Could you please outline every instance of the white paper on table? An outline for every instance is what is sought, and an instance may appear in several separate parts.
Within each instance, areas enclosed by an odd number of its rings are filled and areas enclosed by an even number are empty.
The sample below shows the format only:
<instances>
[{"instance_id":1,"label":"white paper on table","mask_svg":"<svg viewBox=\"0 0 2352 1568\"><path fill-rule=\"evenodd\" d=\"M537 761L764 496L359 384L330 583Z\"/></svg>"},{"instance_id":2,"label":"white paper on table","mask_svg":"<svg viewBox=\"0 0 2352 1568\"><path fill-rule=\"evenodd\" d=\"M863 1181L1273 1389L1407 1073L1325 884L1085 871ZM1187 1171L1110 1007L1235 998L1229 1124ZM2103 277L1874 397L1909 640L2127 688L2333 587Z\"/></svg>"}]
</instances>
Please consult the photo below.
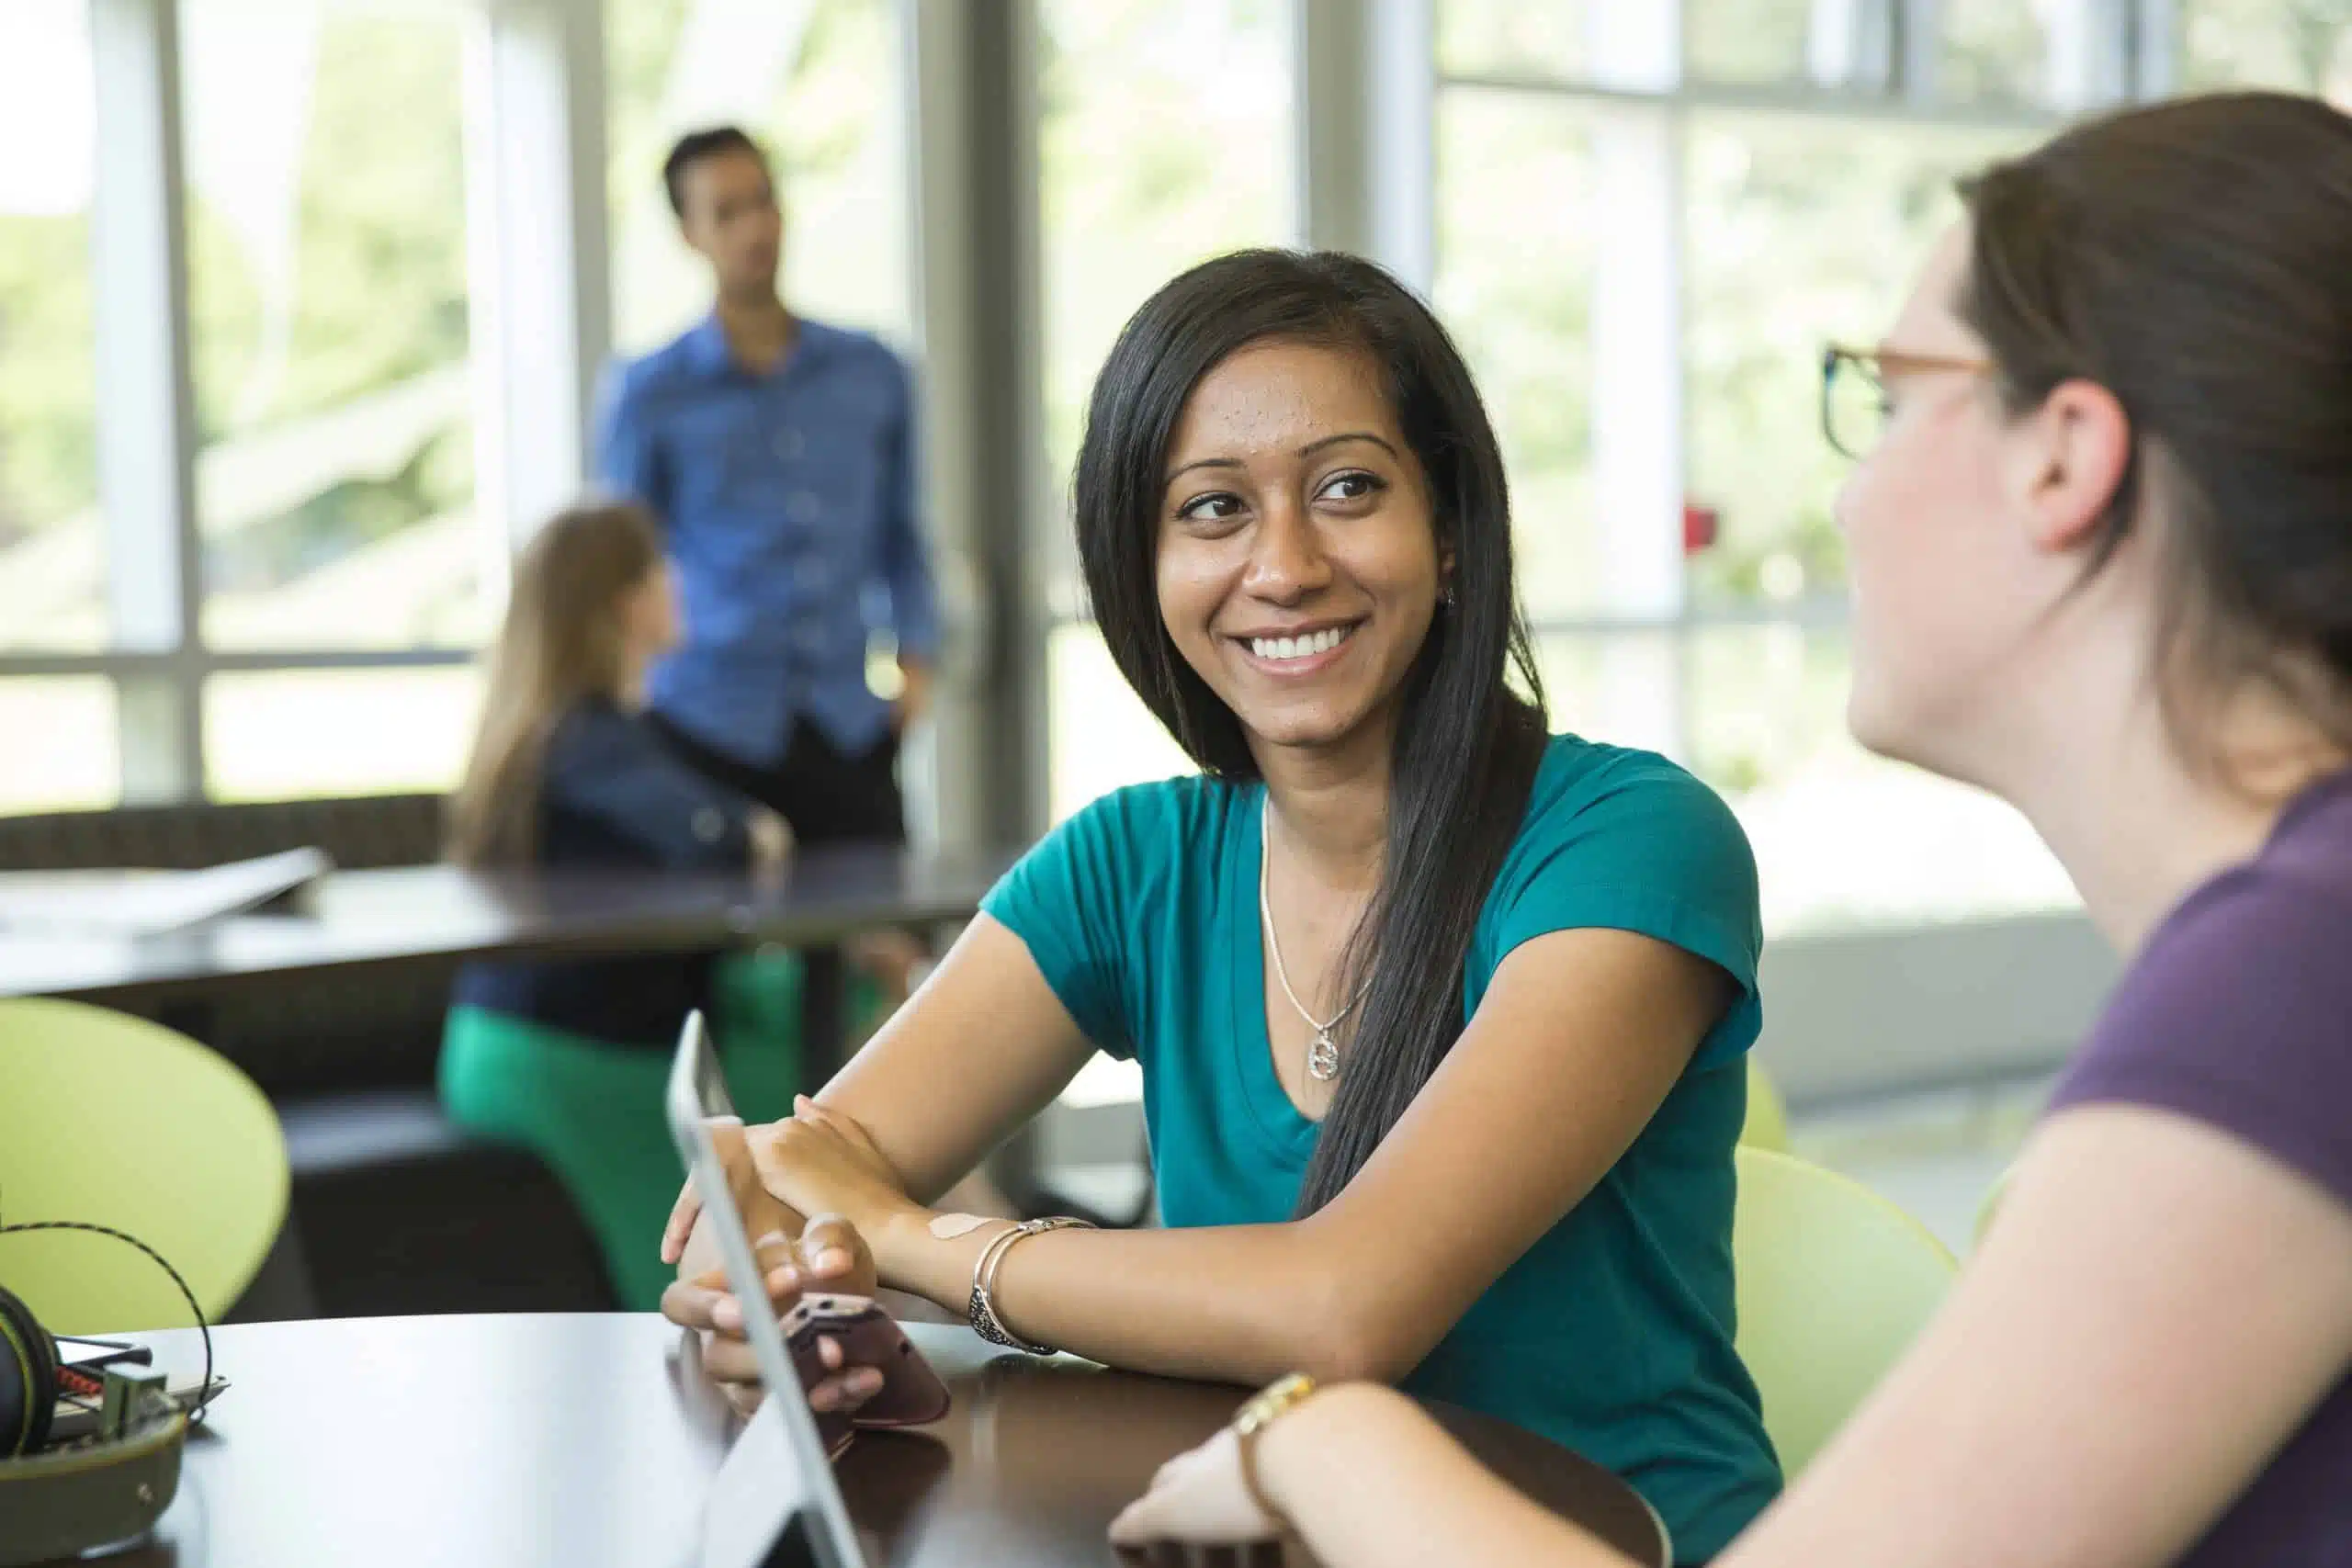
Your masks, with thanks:
<instances>
[{"instance_id":1,"label":"white paper on table","mask_svg":"<svg viewBox=\"0 0 2352 1568\"><path fill-rule=\"evenodd\" d=\"M333 869L331 858L316 848L306 848L195 871L126 870L0 874L0 931L15 934L141 936L169 932L253 909L316 881Z\"/></svg>"}]
</instances>

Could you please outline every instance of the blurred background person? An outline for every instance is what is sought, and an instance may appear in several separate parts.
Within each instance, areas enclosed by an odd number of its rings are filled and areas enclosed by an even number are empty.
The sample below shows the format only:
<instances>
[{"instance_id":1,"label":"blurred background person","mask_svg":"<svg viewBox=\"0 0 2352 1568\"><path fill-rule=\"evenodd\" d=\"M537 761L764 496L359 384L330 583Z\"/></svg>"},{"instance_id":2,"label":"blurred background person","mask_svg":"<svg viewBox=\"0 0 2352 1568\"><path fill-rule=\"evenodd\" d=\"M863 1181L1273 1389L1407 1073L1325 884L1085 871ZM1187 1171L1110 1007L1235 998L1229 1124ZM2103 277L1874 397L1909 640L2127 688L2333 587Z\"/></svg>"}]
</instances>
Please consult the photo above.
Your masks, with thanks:
<instances>
[{"instance_id":1,"label":"blurred background person","mask_svg":"<svg viewBox=\"0 0 2352 1568\"><path fill-rule=\"evenodd\" d=\"M713 871L780 868L792 836L779 815L678 761L643 715L648 670L681 639L676 585L653 520L633 504L569 510L540 528L516 561L506 620L489 658L482 717L465 776L450 804L448 853L464 865ZM786 1041L750 1041L741 1021L752 1009L715 1003L721 960L708 953L470 963L459 975L443 1043L439 1089L447 1113L469 1132L532 1148L567 1188L601 1247L616 1295L630 1309L653 1307L669 1275L657 1256L658 1236L683 1171L661 1111L670 1053L689 1008L717 1012L732 1084L746 1105L789 1107L798 1056ZM731 989L740 997L757 988L740 972Z\"/></svg>"},{"instance_id":2,"label":"blurred background person","mask_svg":"<svg viewBox=\"0 0 2352 1568\"><path fill-rule=\"evenodd\" d=\"M607 485L651 509L683 583L687 631L681 647L652 671L651 723L704 773L782 815L801 844L905 842L906 822L897 771L902 734L927 708L939 636L933 573L917 518L912 393L906 367L875 336L797 316L778 294L785 222L768 158L745 131L728 125L684 136L666 157L662 176L684 241L708 264L715 299L709 314L674 340L617 371L598 434L599 468ZM902 998L916 950L907 939L877 938L859 945L860 959ZM868 683L868 647L878 623L895 641L899 694L887 700Z\"/></svg>"}]
</instances>

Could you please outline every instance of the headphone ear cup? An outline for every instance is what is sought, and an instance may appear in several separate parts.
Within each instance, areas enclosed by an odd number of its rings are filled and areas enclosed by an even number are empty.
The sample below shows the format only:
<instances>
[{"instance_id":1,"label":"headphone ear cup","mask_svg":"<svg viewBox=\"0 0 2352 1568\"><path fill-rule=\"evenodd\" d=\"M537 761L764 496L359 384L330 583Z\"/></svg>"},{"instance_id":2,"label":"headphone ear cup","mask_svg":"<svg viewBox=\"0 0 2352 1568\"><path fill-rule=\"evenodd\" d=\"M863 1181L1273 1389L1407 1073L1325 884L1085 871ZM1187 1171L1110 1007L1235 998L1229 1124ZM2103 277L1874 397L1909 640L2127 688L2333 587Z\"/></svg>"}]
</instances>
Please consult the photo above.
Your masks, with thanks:
<instances>
[{"instance_id":1,"label":"headphone ear cup","mask_svg":"<svg viewBox=\"0 0 2352 1568\"><path fill-rule=\"evenodd\" d=\"M0 1288L0 1460L35 1453L46 1444L54 1415L59 1368L55 1342L20 1299Z\"/></svg>"}]
</instances>

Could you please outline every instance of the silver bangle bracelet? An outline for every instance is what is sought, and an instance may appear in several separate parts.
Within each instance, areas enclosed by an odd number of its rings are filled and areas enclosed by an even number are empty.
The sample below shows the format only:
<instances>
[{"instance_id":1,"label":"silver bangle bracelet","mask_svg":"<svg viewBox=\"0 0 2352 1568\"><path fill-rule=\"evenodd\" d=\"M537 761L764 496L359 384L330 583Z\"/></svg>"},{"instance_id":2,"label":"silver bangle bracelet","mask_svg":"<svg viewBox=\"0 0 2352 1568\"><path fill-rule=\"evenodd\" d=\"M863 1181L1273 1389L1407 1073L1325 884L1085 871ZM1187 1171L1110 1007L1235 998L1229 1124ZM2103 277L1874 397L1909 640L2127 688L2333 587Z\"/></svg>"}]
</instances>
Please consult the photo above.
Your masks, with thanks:
<instances>
[{"instance_id":1,"label":"silver bangle bracelet","mask_svg":"<svg viewBox=\"0 0 2352 1568\"><path fill-rule=\"evenodd\" d=\"M1022 1339L1010 1333L995 1309L994 1284L1004 1257L1022 1239L1057 1229L1095 1228L1088 1222L1065 1215L1027 1220L994 1236L977 1261L967 1314L973 1328L984 1340L1045 1357L1059 1353L1054 1347Z\"/></svg>"}]
</instances>

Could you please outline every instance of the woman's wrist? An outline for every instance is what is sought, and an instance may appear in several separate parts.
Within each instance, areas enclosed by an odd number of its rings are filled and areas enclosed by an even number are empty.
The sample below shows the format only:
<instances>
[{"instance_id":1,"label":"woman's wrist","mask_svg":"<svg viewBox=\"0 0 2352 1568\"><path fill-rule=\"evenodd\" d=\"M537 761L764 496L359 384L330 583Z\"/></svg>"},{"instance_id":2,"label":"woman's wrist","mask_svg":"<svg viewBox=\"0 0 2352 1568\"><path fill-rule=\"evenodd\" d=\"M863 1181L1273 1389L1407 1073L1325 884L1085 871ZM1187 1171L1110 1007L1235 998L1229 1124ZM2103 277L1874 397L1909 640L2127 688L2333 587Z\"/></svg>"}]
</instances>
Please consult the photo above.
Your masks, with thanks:
<instances>
[{"instance_id":1,"label":"woman's wrist","mask_svg":"<svg viewBox=\"0 0 2352 1568\"><path fill-rule=\"evenodd\" d=\"M956 1217L944 1215L912 1202L887 1217L871 1241L884 1283L930 1301L945 1309L961 1314L969 1290L972 1256L1009 1222L990 1222L943 1237L938 1226Z\"/></svg>"},{"instance_id":2,"label":"woman's wrist","mask_svg":"<svg viewBox=\"0 0 2352 1568\"><path fill-rule=\"evenodd\" d=\"M1350 1432L1365 1421L1376 1421L1394 1405L1412 1405L1406 1397L1381 1384L1361 1382L1324 1386L1261 1429L1255 1439L1254 1472L1260 1493L1280 1523L1296 1529L1303 1508L1311 1508L1316 1493L1315 1477Z\"/></svg>"}]
</instances>

